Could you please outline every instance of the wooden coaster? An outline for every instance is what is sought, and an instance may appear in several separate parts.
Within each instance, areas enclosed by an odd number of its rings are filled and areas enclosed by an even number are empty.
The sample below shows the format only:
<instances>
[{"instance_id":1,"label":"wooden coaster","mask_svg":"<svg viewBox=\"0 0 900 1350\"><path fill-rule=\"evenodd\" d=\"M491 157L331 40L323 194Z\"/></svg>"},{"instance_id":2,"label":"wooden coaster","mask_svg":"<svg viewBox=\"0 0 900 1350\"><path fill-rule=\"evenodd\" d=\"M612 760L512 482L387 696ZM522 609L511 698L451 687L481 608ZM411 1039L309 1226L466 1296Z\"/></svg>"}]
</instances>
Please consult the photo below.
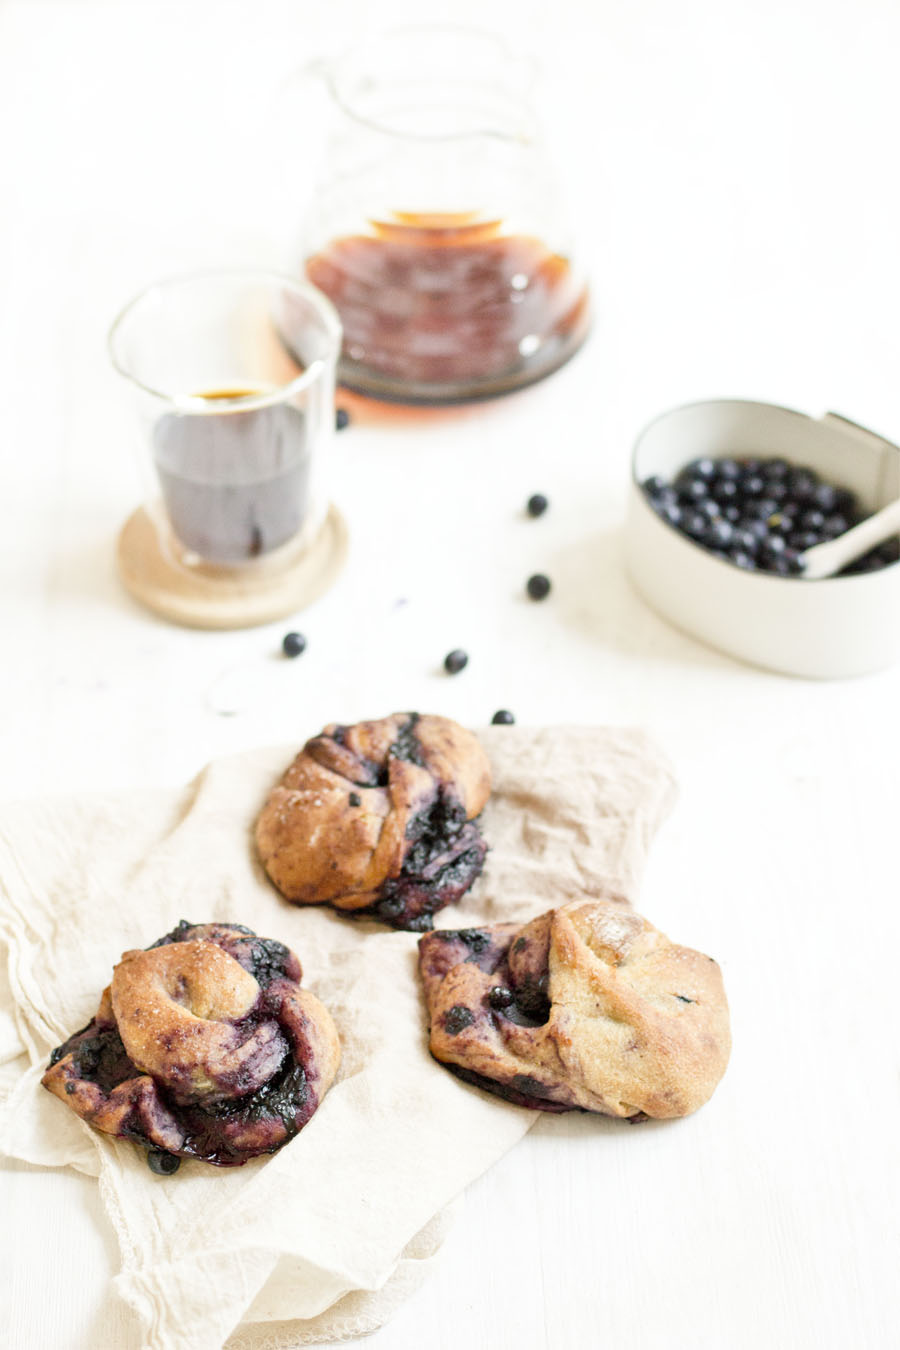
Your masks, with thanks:
<instances>
[{"instance_id":1,"label":"wooden coaster","mask_svg":"<svg viewBox=\"0 0 900 1350\"><path fill-rule=\"evenodd\" d=\"M145 507L138 508L124 524L117 542L117 566L122 583L134 598L169 621L200 629L236 629L264 624L286 616L310 604L331 587L346 560L348 545L347 524L332 504L316 538L293 559L282 551L235 568L202 564L195 567L182 566L165 548L159 530Z\"/></svg>"}]
</instances>

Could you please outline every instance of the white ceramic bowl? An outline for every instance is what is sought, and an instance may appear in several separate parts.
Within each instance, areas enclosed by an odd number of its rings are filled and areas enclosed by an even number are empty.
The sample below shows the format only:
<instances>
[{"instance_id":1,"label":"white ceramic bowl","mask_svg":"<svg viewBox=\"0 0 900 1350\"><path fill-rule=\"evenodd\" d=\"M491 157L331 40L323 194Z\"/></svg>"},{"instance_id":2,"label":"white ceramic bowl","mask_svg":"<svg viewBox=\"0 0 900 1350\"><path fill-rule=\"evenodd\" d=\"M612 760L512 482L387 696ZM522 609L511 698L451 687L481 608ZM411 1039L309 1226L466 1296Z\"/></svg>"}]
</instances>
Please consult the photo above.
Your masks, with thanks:
<instances>
[{"instance_id":1,"label":"white ceramic bowl","mask_svg":"<svg viewBox=\"0 0 900 1350\"><path fill-rule=\"evenodd\" d=\"M631 580L652 608L682 630L742 660L784 673L814 678L846 677L879 670L900 658L900 563L879 571L816 581L747 571L714 556L670 526L652 509L640 484L653 474L671 480L686 463L700 457L748 456L779 457L817 471L825 481L854 490L864 507L874 511L900 495L900 448L834 413L820 419L769 404L732 400L689 404L660 416L641 433L634 448L626 533L626 563Z\"/></svg>"}]
</instances>

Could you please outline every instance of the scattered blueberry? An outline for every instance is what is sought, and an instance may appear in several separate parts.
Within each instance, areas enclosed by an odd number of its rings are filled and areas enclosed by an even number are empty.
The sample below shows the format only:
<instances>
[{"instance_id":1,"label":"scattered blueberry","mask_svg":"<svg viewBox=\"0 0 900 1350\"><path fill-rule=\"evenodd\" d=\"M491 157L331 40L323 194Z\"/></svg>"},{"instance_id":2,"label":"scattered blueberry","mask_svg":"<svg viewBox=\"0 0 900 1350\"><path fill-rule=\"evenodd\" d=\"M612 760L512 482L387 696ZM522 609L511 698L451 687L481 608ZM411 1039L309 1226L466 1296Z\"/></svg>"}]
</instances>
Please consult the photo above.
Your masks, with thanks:
<instances>
[{"instance_id":1,"label":"scattered blueberry","mask_svg":"<svg viewBox=\"0 0 900 1350\"><path fill-rule=\"evenodd\" d=\"M359 808L362 804L362 800L359 794L355 792L350 792L349 797L349 805L353 808Z\"/></svg>"},{"instance_id":2,"label":"scattered blueberry","mask_svg":"<svg viewBox=\"0 0 900 1350\"><path fill-rule=\"evenodd\" d=\"M539 517L545 513L549 505L548 498L542 494L538 493L532 495L528 500L526 509L529 516L535 518ZM660 485L660 489L664 489L666 486L662 479L657 479ZM648 491L653 491L649 487Z\"/></svg>"},{"instance_id":3,"label":"scattered blueberry","mask_svg":"<svg viewBox=\"0 0 900 1350\"><path fill-rule=\"evenodd\" d=\"M551 588L551 583L548 577L543 574L535 574L528 578L526 585L527 594L532 600L539 601L544 599L549 595Z\"/></svg>"},{"instance_id":4,"label":"scattered blueberry","mask_svg":"<svg viewBox=\"0 0 900 1350\"><path fill-rule=\"evenodd\" d=\"M156 1174L168 1176L176 1173L181 1164L181 1157L162 1150L152 1149L147 1152L147 1163L150 1170Z\"/></svg>"},{"instance_id":5,"label":"scattered blueberry","mask_svg":"<svg viewBox=\"0 0 900 1350\"><path fill-rule=\"evenodd\" d=\"M284 655L290 658L294 658L302 654L305 650L307 646L307 639L303 634L296 632L288 632L284 637L282 643L282 648Z\"/></svg>"},{"instance_id":6,"label":"scattered blueberry","mask_svg":"<svg viewBox=\"0 0 900 1350\"><path fill-rule=\"evenodd\" d=\"M494 713L492 720L492 725L511 725L515 723L515 718L512 712L502 709Z\"/></svg>"},{"instance_id":7,"label":"scattered blueberry","mask_svg":"<svg viewBox=\"0 0 900 1350\"><path fill-rule=\"evenodd\" d=\"M791 464L782 458L730 457L701 457L687 463L669 483L657 474L643 484L650 504L663 520L716 556L742 568L782 576L796 576L801 573L800 554L822 542L836 538L864 517L853 492L823 481L810 467ZM891 540L850 565L842 575L874 570L900 562L900 540ZM546 582L546 578L532 578L527 589L534 598L543 598L549 587L536 596L531 582Z\"/></svg>"},{"instance_id":8,"label":"scattered blueberry","mask_svg":"<svg viewBox=\"0 0 900 1350\"><path fill-rule=\"evenodd\" d=\"M466 652L461 649L454 649L447 654L444 661L444 668L448 674L454 675L462 671L468 663L468 656Z\"/></svg>"},{"instance_id":9,"label":"scattered blueberry","mask_svg":"<svg viewBox=\"0 0 900 1350\"><path fill-rule=\"evenodd\" d=\"M514 993L507 987L502 985L498 985L491 988L488 996L491 1007L497 1010L501 1010L510 1006L514 1001Z\"/></svg>"},{"instance_id":10,"label":"scattered blueberry","mask_svg":"<svg viewBox=\"0 0 900 1350\"><path fill-rule=\"evenodd\" d=\"M344 408L337 408L335 418L335 426L337 431L341 431L347 427L351 420L350 414L348 410Z\"/></svg>"}]
</instances>

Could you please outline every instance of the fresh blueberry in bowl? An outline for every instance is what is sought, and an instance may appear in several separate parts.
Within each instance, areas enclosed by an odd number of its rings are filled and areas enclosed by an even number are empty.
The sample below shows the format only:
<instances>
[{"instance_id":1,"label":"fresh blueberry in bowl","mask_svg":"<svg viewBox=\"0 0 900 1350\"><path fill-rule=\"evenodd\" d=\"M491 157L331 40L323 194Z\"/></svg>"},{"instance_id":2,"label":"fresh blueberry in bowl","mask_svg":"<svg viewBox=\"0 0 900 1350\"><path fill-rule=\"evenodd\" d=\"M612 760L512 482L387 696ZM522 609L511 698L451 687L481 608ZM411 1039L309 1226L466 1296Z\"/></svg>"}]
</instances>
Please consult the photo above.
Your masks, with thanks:
<instances>
[{"instance_id":1,"label":"fresh blueberry in bowl","mask_svg":"<svg viewBox=\"0 0 900 1350\"><path fill-rule=\"evenodd\" d=\"M668 524L714 556L746 571L756 571L776 576L798 576L802 571L799 555L819 544L835 538L860 520L864 514L851 490L825 481L811 467L755 456L696 457L676 473L671 483L658 473L646 479L642 486L651 506ZM897 560L882 548L857 561L846 573L877 570Z\"/></svg>"}]
</instances>

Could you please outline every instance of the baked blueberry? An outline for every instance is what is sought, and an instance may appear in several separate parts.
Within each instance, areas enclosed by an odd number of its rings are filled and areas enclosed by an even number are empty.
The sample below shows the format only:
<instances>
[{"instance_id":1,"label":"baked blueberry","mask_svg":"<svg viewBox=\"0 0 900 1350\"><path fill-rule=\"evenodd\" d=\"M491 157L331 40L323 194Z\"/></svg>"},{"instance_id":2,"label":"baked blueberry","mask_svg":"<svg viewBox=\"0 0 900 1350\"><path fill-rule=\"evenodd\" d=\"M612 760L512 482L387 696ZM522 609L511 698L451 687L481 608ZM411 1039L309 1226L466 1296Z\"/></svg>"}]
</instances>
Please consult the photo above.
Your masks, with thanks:
<instances>
[{"instance_id":1,"label":"baked blueberry","mask_svg":"<svg viewBox=\"0 0 900 1350\"><path fill-rule=\"evenodd\" d=\"M491 988L489 995L489 1000L491 1007L497 1010L501 1010L510 1006L514 1001L514 993L506 986L502 985L498 985Z\"/></svg>"},{"instance_id":2,"label":"baked blueberry","mask_svg":"<svg viewBox=\"0 0 900 1350\"><path fill-rule=\"evenodd\" d=\"M472 1011L463 1005L456 1005L452 1007L444 1014L443 1023L444 1029L448 1035L454 1036L474 1023L475 1017Z\"/></svg>"}]
</instances>

